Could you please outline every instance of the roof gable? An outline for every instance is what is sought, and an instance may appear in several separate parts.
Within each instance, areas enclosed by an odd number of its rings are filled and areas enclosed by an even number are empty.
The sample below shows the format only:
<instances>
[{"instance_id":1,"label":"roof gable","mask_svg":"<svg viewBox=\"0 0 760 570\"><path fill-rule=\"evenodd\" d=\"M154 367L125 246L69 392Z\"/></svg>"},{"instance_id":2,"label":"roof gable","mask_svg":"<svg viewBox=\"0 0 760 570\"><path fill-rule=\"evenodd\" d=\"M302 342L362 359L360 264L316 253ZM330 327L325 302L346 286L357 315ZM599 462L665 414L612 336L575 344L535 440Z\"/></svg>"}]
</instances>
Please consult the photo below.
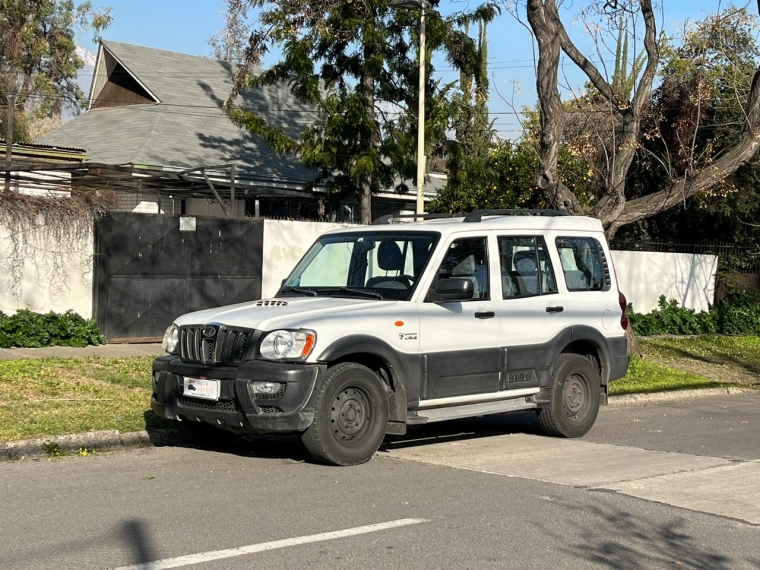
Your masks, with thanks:
<instances>
[{"instance_id":1,"label":"roof gable","mask_svg":"<svg viewBox=\"0 0 760 570\"><path fill-rule=\"evenodd\" d=\"M105 42L101 42L99 49L89 98L88 109L148 103L160 103L159 99L120 59Z\"/></svg>"}]
</instances>

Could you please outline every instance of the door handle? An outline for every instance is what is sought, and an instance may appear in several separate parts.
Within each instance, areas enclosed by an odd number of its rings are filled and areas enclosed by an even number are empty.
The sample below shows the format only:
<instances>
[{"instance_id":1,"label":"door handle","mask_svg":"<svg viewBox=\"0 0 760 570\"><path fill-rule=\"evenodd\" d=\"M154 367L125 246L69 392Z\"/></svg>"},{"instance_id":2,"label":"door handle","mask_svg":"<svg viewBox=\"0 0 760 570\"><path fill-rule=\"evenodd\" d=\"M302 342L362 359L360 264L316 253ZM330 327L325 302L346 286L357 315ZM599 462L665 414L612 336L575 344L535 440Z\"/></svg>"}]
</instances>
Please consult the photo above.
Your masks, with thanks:
<instances>
[{"instance_id":1,"label":"door handle","mask_svg":"<svg viewBox=\"0 0 760 570\"><path fill-rule=\"evenodd\" d=\"M474 314L475 318L482 319L487 319L494 318L495 316L495 312L491 311L486 311L488 312L475 312Z\"/></svg>"},{"instance_id":2,"label":"door handle","mask_svg":"<svg viewBox=\"0 0 760 570\"><path fill-rule=\"evenodd\" d=\"M551 313L558 313L563 312L564 308L563 306L548 306L550 307L546 307L546 312Z\"/></svg>"}]
</instances>

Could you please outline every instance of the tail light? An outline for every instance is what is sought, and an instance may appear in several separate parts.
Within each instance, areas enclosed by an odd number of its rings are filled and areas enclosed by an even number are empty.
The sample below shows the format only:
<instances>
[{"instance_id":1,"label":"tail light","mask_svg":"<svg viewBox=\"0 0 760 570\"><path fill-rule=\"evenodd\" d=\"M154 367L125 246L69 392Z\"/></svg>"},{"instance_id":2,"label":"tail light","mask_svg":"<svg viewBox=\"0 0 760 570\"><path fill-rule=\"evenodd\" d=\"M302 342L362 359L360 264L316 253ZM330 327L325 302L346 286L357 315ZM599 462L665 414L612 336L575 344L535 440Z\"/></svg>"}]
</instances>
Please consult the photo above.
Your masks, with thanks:
<instances>
[{"instance_id":1,"label":"tail light","mask_svg":"<svg viewBox=\"0 0 760 570\"><path fill-rule=\"evenodd\" d=\"M626 331L629 325L629 320L627 314L627 300L623 293L619 291L619 303L622 312L620 322L622 329Z\"/></svg>"}]
</instances>

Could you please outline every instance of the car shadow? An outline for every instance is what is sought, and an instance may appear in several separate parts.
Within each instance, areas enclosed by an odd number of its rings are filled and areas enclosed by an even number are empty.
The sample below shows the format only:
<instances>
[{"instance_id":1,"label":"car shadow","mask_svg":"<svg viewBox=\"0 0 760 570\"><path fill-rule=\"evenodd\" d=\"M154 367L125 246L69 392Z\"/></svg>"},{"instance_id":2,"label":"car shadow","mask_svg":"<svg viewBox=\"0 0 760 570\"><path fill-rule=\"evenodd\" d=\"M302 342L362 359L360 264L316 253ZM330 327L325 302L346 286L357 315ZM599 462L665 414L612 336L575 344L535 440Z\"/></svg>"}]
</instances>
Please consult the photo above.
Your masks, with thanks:
<instances>
[{"instance_id":1,"label":"car shadow","mask_svg":"<svg viewBox=\"0 0 760 570\"><path fill-rule=\"evenodd\" d=\"M244 457L287 460L297 462L313 462L304 447L298 434L273 434L236 436L220 431L220 440L212 443L205 443L183 438L179 432L174 429L174 423L157 417L150 411L145 411L146 428L151 442L156 448L165 446L198 449L231 454ZM535 435L544 435L533 412L519 412L502 415L496 415L441 422L426 425L408 426L406 435L387 435L379 449L381 453L396 449L410 448L445 442L460 441L519 433Z\"/></svg>"}]
</instances>

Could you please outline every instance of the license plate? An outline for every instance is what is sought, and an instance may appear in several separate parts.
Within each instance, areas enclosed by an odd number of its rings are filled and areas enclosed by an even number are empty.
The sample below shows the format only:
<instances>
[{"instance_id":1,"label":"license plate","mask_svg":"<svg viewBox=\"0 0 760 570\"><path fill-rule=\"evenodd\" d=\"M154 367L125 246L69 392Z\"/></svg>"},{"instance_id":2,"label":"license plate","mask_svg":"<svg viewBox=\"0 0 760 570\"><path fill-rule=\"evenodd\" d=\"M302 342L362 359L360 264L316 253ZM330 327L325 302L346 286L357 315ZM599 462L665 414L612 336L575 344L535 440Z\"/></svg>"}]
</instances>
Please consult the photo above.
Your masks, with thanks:
<instances>
[{"instance_id":1,"label":"license plate","mask_svg":"<svg viewBox=\"0 0 760 570\"><path fill-rule=\"evenodd\" d=\"M185 396L210 400L218 401L220 393L220 384L218 380L201 379L197 378L184 377L183 392Z\"/></svg>"}]
</instances>

